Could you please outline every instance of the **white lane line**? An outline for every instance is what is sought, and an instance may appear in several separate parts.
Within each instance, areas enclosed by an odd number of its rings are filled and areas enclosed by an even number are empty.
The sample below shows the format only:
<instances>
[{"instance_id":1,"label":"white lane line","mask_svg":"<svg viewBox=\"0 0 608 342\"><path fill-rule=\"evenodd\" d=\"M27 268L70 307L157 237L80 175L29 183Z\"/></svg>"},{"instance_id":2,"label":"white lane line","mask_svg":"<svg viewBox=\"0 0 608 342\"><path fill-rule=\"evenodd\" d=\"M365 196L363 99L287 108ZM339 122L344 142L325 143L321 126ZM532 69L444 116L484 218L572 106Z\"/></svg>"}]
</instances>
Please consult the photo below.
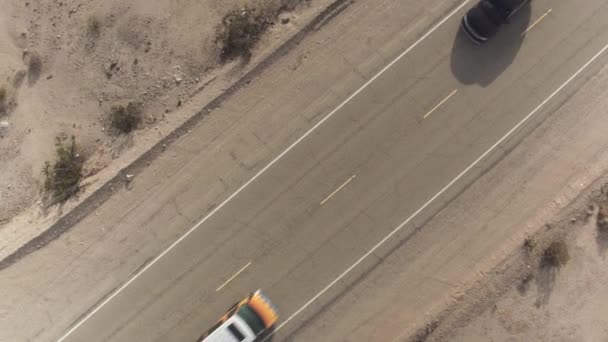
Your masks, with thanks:
<instances>
[{"instance_id":1,"label":"white lane line","mask_svg":"<svg viewBox=\"0 0 608 342\"><path fill-rule=\"evenodd\" d=\"M503 136L472 163L418 209L409 217L387 235L367 252L312 298L290 316L279 325L276 328L273 334L277 332L292 320L348 274L379 248L443 194L472 169L476 167L480 162L506 140L543 107L585 70L608 49L608 45L606 45L551 94Z\"/></svg>"},{"instance_id":2,"label":"white lane line","mask_svg":"<svg viewBox=\"0 0 608 342\"><path fill-rule=\"evenodd\" d=\"M197 229L218 211L281 159L296 146L319 127L332 117L342 108L400 60L409 53L468 3L471 0L466 0L440 21L382 69L347 98L328 114L263 168L256 174L210 212L176 241L151 261L131 278L100 303L62 336L57 342L63 341L104 306L113 299L151 267Z\"/></svg>"},{"instance_id":3,"label":"white lane line","mask_svg":"<svg viewBox=\"0 0 608 342\"><path fill-rule=\"evenodd\" d=\"M252 262L249 262L239 270L231 277L227 280L220 286L216 289L216 293L220 291L233 280L239 275L243 272L250 266Z\"/></svg>"},{"instance_id":4,"label":"white lane line","mask_svg":"<svg viewBox=\"0 0 608 342\"><path fill-rule=\"evenodd\" d=\"M450 94L441 101L434 107L428 112L425 114L423 118L425 119L429 116L439 108L446 102L454 95L457 93L458 89L454 89Z\"/></svg>"},{"instance_id":5,"label":"white lane line","mask_svg":"<svg viewBox=\"0 0 608 342\"><path fill-rule=\"evenodd\" d=\"M552 12L552 9L550 9L546 12L534 22L530 25L528 27L525 31L521 33L521 36L523 36L527 34L527 33L547 16Z\"/></svg>"},{"instance_id":6,"label":"white lane line","mask_svg":"<svg viewBox=\"0 0 608 342\"><path fill-rule=\"evenodd\" d=\"M353 175L345 182L333 192L322 201L321 200L320 205L323 205L336 194L346 186L357 176L355 175Z\"/></svg>"}]
</instances>

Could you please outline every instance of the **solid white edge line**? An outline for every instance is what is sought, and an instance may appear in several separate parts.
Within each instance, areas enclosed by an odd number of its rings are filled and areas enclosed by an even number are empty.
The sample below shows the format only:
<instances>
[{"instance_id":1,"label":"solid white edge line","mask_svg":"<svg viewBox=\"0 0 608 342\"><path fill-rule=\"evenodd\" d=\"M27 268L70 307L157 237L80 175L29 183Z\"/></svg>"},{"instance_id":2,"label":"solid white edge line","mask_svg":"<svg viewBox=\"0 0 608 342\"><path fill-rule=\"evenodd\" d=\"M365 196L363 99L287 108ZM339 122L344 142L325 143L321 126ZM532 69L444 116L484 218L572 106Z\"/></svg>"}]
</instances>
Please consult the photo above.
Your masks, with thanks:
<instances>
[{"instance_id":1,"label":"solid white edge line","mask_svg":"<svg viewBox=\"0 0 608 342\"><path fill-rule=\"evenodd\" d=\"M262 169L220 204L165 250L151 261L131 278L100 303L62 336L56 342L62 342L103 307L139 277L159 260L174 248L205 222L213 215L272 166L297 145L331 117L384 73L428 37L439 27L466 5L471 0L466 0L461 4L446 17L439 22L375 75L328 114Z\"/></svg>"},{"instance_id":2,"label":"solid white edge line","mask_svg":"<svg viewBox=\"0 0 608 342\"><path fill-rule=\"evenodd\" d=\"M278 326L268 338L277 332L315 301L349 273L386 242L417 216L438 198L442 195L472 169L482 160L492 152L533 116L578 76L602 54L608 49L608 43L596 54L535 108L526 116L493 145L480 156L471 164L424 204L402 223L398 226L348 268L289 317Z\"/></svg>"}]
</instances>

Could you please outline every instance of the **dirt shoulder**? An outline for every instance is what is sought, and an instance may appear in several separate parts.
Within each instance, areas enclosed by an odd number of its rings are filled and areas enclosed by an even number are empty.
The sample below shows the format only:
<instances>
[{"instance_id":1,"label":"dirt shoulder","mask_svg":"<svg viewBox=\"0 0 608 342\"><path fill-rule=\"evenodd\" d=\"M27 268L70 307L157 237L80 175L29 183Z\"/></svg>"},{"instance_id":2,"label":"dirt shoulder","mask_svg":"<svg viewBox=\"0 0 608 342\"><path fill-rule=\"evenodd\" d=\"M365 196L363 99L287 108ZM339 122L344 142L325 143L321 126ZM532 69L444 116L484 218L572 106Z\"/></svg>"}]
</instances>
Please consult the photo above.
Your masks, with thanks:
<instances>
[{"instance_id":1,"label":"dirt shoulder","mask_svg":"<svg viewBox=\"0 0 608 342\"><path fill-rule=\"evenodd\" d=\"M601 151L605 143L603 138L594 139L593 126L602 126L601 117L606 101L605 95L607 68L601 65L601 70L561 107L560 113L543 123L549 131L558 127L557 121L572 120L571 125L586 125L586 130L576 130L577 134L568 134L563 138L571 148L588 139L584 145L588 151L599 149L592 159L576 159L577 154L567 155L558 153L562 148L547 140L542 148L555 149L550 158L540 158L537 162L543 168L550 166L557 160L573 160L561 166L562 170L545 171L546 177L569 167L580 171L571 176L560 190L536 209L532 218L524 222L504 221L504 225L519 225L523 234L507 236L503 242L501 251L485 260L476 268L472 278L457 289L434 314L429 314L416 333L406 335L409 341L601 341L608 339L608 312L604 304L608 298L608 278L606 254L608 247L607 221L608 195L608 174L606 170L606 155ZM529 179L521 192L543 187L543 180ZM522 216L525 207L531 205L530 199L525 197L511 203L522 206ZM498 232L501 227L494 226Z\"/></svg>"},{"instance_id":2,"label":"dirt shoulder","mask_svg":"<svg viewBox=\"0 0 608 342\"><path fill-rule=\"evenodd\" d=\"M521 247L488 276L489 281L474 288L467 293L461 307L444 317L441 322L433 321L428 326L435 331L419 341L444 341L449 336L449 341L602 341L608 339L608 312L604 304L608 297L608 277L606 255L608 240L604 218L606 207L608 203L608 175L604 175L579 196L577 200L567 207L535 234L526 239ZM555 250L561 261L555 262L551 259ZM420 338L428 334L421 333Z\"/></svg>"},{"instance_id":3,"label":"dirt shoulder","mask_svg":"<svg viewBox=\"0 0 608 342\"><path fill-rule=\"evenodd\" d=\"M15 66L7 68L15 75L22 74L32 56L40 62L39 75L19 86L18 105L6 120L9 124L0 141L1 151L20 151L0 154L3 162L0 172L14 176L1 178L0 192L8 194L0 211L1 269L56 238L110 197L118 188L123 187L174 141L203 119L242 86L248 84L277 59L299 43L309 31L318 29L330 17L350 2L341 0L299 1L270 1L272 8L281 8L278 16L246 59L222 60L223 52L213 40L223 17L240 2L208 1L204 2L190 1L178 9L165 2L157 2L154 6L138 1L122 6L107 3L91 5L75 1L59 4L11 4L15 19L9 23L2 51L10 50ZM44 180L41 171L45 162L53 159L55 136L75 136L80 154L86 159L78 192L68 201L58 205L41 191ZM143 114L143 123L138 130L126 135L117 133L108 126L108 116L118 104L125 106L130 103L140 104ZM35 149L40 153L32 153L27 148Z\"/></svg>"}]
</instances>

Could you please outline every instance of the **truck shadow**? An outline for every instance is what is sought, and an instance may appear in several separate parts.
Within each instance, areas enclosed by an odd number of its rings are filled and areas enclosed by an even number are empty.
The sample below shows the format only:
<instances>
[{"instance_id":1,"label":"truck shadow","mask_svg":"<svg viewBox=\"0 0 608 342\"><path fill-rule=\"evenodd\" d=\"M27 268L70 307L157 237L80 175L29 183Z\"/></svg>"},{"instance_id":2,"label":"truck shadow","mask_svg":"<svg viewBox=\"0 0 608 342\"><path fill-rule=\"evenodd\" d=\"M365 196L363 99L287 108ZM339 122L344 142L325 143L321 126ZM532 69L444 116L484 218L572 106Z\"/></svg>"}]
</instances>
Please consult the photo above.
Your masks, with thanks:
<instances>
[{"instance_id":1,"label":"truck shadow","mask_svg":"<svg viewBox=\"0 0 608 342\"><path fill-rule=\"evenodd\" d=\"M461 29L459 31L455 38L452 50L451 61L451 70L455 77L463 84L478 84L483 87L490 85L514 60L525 38L522 34L527 28L530 22L531 16L531 6L529 0L518 12L513 15L510 23L503 26L496 36L491 39L484 45L477 45L471 41Z\"/></svg>"}]
</instances>

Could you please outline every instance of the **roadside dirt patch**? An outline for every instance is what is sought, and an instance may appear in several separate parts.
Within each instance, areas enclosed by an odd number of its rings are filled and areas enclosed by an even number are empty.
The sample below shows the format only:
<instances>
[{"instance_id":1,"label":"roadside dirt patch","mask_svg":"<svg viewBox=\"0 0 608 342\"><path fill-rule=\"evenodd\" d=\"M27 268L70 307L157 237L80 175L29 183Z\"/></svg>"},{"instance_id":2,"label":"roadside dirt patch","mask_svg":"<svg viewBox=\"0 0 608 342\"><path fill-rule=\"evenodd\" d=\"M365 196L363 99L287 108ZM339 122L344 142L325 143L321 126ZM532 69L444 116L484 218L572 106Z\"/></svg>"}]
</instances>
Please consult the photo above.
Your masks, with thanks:
<instances>
[{"instance_id":1,"label":"roadside dirt patch","mask_svg":"<svg viewBox=\"0 0 608 342\"><path fill-rule=\"evenodd\" d=\"M596 244L605 246L606 210L608 185L600 186L605 181L605 177L596 182L588 197L581 196L550 223L546 225L533 235L525 238L520 249L496 268L483 284L468 291L464 302L441 318L439 326L426 337L426 341L443 341L448 340L457 342L480 341L603 341L608 338L608 309L604 304L608 297L608 282L607 261L602 253L597 253Z\"/></svg>"},{"instance_id":2,"label":"roadside dirt patch","mask_svg":"<svg viewBox=\"0 0 608 342\"><path fill-rule=\"evenodd\" d=\"M47 214L39 211L46 177L43 171L46 162L53 162L55 153L54 141L56 136L75 136L83 163L83 176L92 177L114 162L140 140L169 133L158 128L172 119L173 112L188 103L192 97L222 75L220 81L226 83L239 76L238 72L221 72L236 67L231 63L221 64L222 46L217 43L218 28L231 13L242 13L243 2L239 0L186 0L176 4L171 0L152 1L132 0L117 2L93 2L81 0L51 1L24 1L8 0L0 16L0 77L0 193L3 200L0 206L0 230L14 217L27 210L25 221L36 220ZM244 47L247 55L263 50L263 35L276 21L278 15L307 4L308 0L261 0L247 3L246 13L253 13L254 34L244 30L245 37L254 37L242 45L238 45L240 35L233 36L237 48Z\"/></svg>"}]
</instances>

